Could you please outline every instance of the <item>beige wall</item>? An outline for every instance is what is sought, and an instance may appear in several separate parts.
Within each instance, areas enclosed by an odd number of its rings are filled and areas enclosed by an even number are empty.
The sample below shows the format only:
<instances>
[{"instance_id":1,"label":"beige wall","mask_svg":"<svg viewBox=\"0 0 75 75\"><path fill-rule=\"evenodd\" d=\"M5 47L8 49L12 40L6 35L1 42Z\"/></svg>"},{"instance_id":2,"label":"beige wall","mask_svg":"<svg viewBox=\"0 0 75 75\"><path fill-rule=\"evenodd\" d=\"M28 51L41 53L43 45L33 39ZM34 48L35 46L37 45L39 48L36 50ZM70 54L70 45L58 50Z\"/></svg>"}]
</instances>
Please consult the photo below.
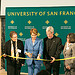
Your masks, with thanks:
<instances>
[{"instance_id":1,"label":"beige wall","mask_svg":"<svg viewBox=\"0 0 75 75\"><path fill-rule=\"evenodd\" d=\"M5 15L5 8L8 7L51 7L64 6L75 6L75 0L1 0L1 15Z\"/></svg>"},{"instance_id":2,"label":"beige wall","mask_svg":"<svg viewBox=\"0 0 75 75\"><path fill-rule=\"evenodd\" d=\"M1 55L1 17L0 19L0 57ZM1 68L1 57L0 59L0 70Z\"/></svg>"},{"instance_id":3,"label":"beige wall","mask_svg":"<svg viewBox=\"0 0 75 75\"><path fill-rule=\"evenodd\" d=\"M0 1L0 15L1 13L1 0Z\"/></svg>"}]
</instances>

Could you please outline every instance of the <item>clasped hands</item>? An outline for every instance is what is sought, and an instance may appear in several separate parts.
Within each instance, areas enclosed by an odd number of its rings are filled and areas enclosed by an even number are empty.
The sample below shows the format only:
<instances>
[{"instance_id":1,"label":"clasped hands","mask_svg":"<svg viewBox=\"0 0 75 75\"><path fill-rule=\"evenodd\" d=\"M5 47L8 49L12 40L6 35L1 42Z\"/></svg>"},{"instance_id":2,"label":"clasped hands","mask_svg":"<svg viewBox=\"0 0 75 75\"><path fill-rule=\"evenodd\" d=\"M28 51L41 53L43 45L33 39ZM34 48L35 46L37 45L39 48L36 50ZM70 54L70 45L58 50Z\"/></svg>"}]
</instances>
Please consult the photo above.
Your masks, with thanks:
<instances>
[{"instance_id":1,"label":"clasped hands","mask_svg":"<svg viewBox=\"0 0 75 75\"><path fill-rule=\"evenodd\" d=\"M50 63L53 63L55 60L55 58L51 56L52 60Z\"/></svg>"}]
</instances>

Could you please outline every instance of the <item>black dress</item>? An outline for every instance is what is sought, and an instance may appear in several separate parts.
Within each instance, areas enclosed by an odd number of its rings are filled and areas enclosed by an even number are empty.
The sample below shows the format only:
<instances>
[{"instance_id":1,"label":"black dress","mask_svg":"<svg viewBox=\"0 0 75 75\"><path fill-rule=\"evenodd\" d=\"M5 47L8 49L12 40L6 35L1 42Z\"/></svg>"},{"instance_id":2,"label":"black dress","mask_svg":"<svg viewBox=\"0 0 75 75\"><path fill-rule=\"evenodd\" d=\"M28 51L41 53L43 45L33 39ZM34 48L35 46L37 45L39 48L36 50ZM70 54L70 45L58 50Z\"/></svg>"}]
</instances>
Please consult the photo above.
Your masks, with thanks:
<instances>
[{"instance_id":1,"label":"black dress","mask_svg":"<svg viewBox=\"0 0 75 75\"><path fill-rule=\"evenodd\" d=\"M6 58L7 62L7 75L20 75L21 65L24 64L25 60L18 59L20 60L16 61L16 59L11 58L7 56ZM21 50L21 53L19 53L19 57L25 57L24 52L24 46L22 41L18 40L17 41L17 48ZM10 40L6 42L5 45L5 54L12 56L11 55L11 40ZM13 42L14 50L14 54L16 57L16 54L15 51L16 53L15 48L15 42Z\"/></svg>"}]
</instances>

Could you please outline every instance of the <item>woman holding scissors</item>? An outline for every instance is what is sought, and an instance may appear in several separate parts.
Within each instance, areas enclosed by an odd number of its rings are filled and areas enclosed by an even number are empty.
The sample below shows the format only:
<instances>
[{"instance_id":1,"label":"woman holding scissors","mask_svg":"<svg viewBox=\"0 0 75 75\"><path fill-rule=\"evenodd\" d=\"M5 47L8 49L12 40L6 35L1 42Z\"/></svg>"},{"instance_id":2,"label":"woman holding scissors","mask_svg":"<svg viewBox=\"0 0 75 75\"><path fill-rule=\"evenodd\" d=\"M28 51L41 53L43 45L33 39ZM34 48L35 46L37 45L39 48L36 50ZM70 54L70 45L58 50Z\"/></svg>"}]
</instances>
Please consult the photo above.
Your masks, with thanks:
<instances>
[{"instance_id":1,"label":"woman holding scissors","mask_svg":"<svg viewBox=\"0 0 75 75\"><path fill-rule=\"evenodd\" d=\"M36 75L40 70L41 65L42 61L38 60L34 60L36 57L36 59L40 59L42 55L43 51L42 42L42 40L38 38L37 37L38 32L37 29L34 28L30 30L30 32L31 38L27 39L25 42L24 54L27 55L27 58L33 58L33 60L29 60L29 59L26 60L28 67L28 75L33 75L33 69L34 71L34 75Z\"/></svg>"}]
</instances>

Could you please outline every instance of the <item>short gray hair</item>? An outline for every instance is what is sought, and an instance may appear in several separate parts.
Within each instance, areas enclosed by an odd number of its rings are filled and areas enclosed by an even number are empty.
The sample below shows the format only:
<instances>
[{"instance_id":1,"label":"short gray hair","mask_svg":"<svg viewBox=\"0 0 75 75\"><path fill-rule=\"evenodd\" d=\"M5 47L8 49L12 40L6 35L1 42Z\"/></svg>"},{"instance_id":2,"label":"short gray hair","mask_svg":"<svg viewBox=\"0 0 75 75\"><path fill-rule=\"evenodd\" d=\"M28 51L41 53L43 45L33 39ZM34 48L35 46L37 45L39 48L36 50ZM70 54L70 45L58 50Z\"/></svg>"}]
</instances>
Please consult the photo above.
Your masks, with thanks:
<instances>
[{"instance_id":1,"label":"short gray hair","mask_svg":"<svg viewBox=\"0 0 75 75\"><path fill-rule=\"evenodd\" d=\"M51 26L50 26L46 28L46 32L54 32L54 28Z\"/></svg>"}]
</instances>

